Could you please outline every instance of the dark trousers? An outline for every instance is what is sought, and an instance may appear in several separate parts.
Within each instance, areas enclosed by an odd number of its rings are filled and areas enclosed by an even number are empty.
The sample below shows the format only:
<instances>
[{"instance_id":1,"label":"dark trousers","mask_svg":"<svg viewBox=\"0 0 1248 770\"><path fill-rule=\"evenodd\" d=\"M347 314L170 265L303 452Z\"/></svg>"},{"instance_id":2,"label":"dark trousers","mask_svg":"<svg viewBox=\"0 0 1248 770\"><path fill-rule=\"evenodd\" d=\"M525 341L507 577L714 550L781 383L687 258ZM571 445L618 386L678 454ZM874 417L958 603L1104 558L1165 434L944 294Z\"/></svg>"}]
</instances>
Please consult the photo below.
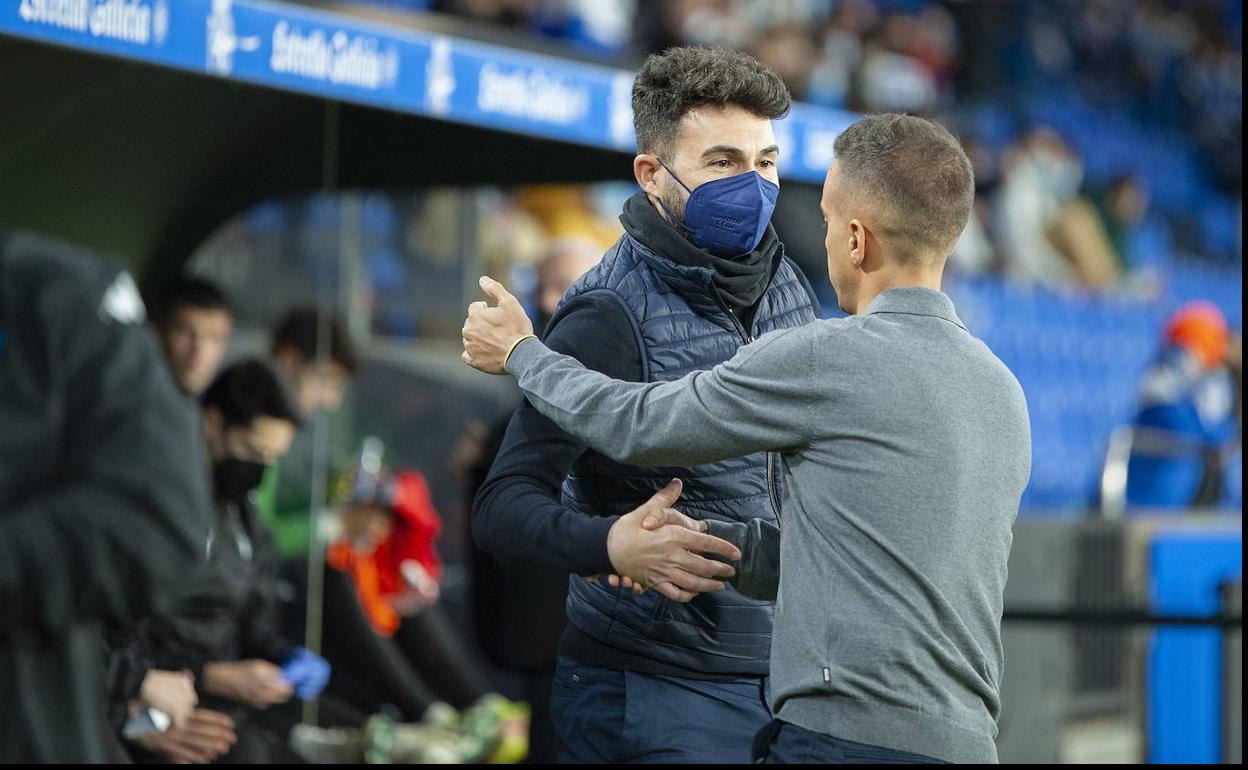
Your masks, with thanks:
<instances>
[{"instance_id":1,"label":"dark trousers","mask_svg":"<svg viewBox=\"0 0 1248 770\"><path fill-rule=\"evenodd\" d=\"M551 703L560 763L749 763L753 737L771 721L766 678L745 678L724 683L610 670L580 665L565 658L558 659Z\"/></svg>"},{"instance_id":2,"label":"dark trousers","mask_svg":"<svg viewBox=\"0 0 1248 770\"><path fill-rule=\"evenodd\" d=\"M382 637L375 632L358 600L354 585L346 575L327 566L324 585L323 653L334 669L326 692L373 714L386 703L397 707L405 721L418 721L434 700L444 700L459 709L467 708L491 689L478 664L471 660L465 643L460 639L443 611L435 605L403 621L393 638Z\"/></svg>"},{"instance_id":3,"label":"dark trousers","mask_svg":"<svg viewBox=\"0 0 1248 770\"><path fill-rule=\"evenodd\" d=\"M773 721L757 736L754 747L755 762L765 764L925 764L942 762L927 756L858 743L815 732L777 719Z\"/></svg>"},{"instance_id":4,"label":"dark trousers","mask_svg":"<svg viewBox=\"0 0 1248 770\"><path fill-rule=\"evenodd\" d=\"M552 764L557 762L556 741L550 708L554 672L553 668L548 670L519 672L519 677L522 682L522 699L530 704L531 712L529 732L529 752L524 764Z\"/></svg>"}]
</instances>

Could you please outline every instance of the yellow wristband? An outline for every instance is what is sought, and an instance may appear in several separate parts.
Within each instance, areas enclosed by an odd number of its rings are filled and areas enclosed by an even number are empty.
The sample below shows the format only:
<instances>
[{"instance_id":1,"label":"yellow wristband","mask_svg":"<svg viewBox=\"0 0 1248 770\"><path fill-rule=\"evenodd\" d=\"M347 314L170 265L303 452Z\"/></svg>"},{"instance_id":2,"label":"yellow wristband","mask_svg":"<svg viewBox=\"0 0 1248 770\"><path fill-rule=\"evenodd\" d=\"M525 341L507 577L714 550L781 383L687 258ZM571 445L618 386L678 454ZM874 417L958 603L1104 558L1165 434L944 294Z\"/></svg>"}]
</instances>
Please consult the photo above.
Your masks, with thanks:
<instances>
[{"instance_id":1,"label":"yellow wristband","mask_svg":"<svg viewBox=\"0 0 1248 770\"><path fill-rule=\"evenodd\" d=\"M516 340L509 349L504 359L504 369L511 355L519 344L529 338L538 339L535 334L530 333L523 336Z\"/></svg>"}]
</instances>

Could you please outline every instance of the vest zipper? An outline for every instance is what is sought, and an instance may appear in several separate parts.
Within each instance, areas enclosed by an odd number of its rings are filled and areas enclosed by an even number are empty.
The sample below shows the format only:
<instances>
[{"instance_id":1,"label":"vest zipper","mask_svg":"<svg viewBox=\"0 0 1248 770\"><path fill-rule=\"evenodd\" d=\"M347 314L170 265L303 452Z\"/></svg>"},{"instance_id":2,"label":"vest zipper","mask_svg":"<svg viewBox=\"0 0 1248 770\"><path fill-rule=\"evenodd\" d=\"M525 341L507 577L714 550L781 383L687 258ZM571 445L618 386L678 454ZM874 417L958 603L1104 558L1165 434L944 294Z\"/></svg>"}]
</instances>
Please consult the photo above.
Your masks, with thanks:
<instances>
[{"instance_id":1,"label":"vest zipper","mask_svg":"<svg viewBox=\"0 0 1248 770\"><path fill-rule=\"evenodd\" d=\"M778 526L779 526L781 518L779 496L775 481L773 452L766 452L767 470L767 480L769 495Z\"/></svg>"},{"instance_id":2,"label":"vest zipper","mask_svg":"<svg viewBox=\"0 0 1248 770\"><path fill-rule=\"evenodd\" d=\"M769 498L778 526L781 518L779 494L776 485L773 458L773 453L769 451L765 453L766 469L766 475ZM744 326L723 300L716 288L712 286L711 290L719 306L730 319L746 344L752 343L754 339L753 335L747 332Z\"/></svg>"}]
</instances>

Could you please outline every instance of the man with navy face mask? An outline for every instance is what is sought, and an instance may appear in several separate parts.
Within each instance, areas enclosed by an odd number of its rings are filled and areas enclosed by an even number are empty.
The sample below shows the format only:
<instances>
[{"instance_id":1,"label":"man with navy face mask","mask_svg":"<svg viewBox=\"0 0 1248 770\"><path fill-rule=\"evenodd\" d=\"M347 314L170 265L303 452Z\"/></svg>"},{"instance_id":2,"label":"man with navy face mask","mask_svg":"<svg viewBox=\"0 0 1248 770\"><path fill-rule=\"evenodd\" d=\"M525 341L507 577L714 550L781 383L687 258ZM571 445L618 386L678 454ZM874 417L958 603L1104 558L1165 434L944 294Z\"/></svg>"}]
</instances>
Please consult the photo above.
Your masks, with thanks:
<instances>
[{"instance_id":1,"label":"man with navy face mask","mask_svg":"<svg viewBox=\"0 0 1248 770\"><path fill-rule=\"evenodd\" d=\"M730 259L747 255L754 256L754 251L766 234L779 192L778 182L773 181L777 146L773 144L764 150L762 163L772 179L755 171L707 181L692 190L656 155L656 159L667 173L687 192L683 215L675 213L662 195L657 200L666 218L687 233L690 241L714 255ZM718 144L704 152L704 156L727 155L737 155L737 148ZM723 161L716 159L713 165L717 168L726 167Z\"/></svg>"},{"instance_id":2,"label":"man with navy face mask","mask_svg":"<svg viewBox=\"0 0 1248 770\"><path fill-rule=\"evenodd\" d=\"M767 687L773 604L745 597L723 582L734 575L733 568L708 556L737 559L739 551L725 540L675 526L648 532L642 525L646 515L675 505L692 518L727 522L776 521L781 494L777 455L763 452L693 467L642 467L617 464L560 429L526 403L514 414L497 458L474 503L473 532L479 546L501 557L572 573L551 706L560 760L580 762L749 762L752 736L770 721ZM769 222L778 194L777 147L771 121L786 114L791 99L779 77L745 54L721 49L676 48L647 59L634 83L633 106L638 152L632 165L640 191L626 202L621 219L626 234L566 294L544 332L546 345L616 379L645 382L670 381L725 361L760 334L813 322L817 306L810 285L787 258ZM645 575L656 590L637 595L594 575Z\"/></svg>"}]
</instances>

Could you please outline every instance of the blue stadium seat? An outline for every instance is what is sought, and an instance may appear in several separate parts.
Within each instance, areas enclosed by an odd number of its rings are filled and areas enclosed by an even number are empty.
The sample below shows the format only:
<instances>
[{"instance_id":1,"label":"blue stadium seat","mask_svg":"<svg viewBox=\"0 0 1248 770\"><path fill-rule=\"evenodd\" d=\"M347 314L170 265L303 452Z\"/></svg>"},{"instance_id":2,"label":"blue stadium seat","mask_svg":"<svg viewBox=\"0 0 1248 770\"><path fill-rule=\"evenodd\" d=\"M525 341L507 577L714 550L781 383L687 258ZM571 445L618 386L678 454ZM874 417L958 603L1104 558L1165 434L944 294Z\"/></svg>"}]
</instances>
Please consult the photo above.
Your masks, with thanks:
<instances>
[{"instance_id":1,"label":"blue stadium seat","mask_svg":"<svg viewBox=\"0 0 1248 770\"><path fill-rule=\"evenodd\" d=\"M1031 482L1024 495L1021 515L1054 514L1083 510L1094 500L1109 434L1119 425L1129 422L1135 413L1141 379L1154 358L1165 319L1180 303L1203 298L1217 303L1235 326L1242 315L1242 291L1239 268L1180 259L1170 266L1168 288L1157 302L1121 295L1063 294L1039 287L1008 282L998 277L952 277L946 287L968 325L1016 375L1026 394L1032 422L1033 465ZM1242 497L1239 468L1231 485L1237 499Z\"/></svg>"}]
</instances>

